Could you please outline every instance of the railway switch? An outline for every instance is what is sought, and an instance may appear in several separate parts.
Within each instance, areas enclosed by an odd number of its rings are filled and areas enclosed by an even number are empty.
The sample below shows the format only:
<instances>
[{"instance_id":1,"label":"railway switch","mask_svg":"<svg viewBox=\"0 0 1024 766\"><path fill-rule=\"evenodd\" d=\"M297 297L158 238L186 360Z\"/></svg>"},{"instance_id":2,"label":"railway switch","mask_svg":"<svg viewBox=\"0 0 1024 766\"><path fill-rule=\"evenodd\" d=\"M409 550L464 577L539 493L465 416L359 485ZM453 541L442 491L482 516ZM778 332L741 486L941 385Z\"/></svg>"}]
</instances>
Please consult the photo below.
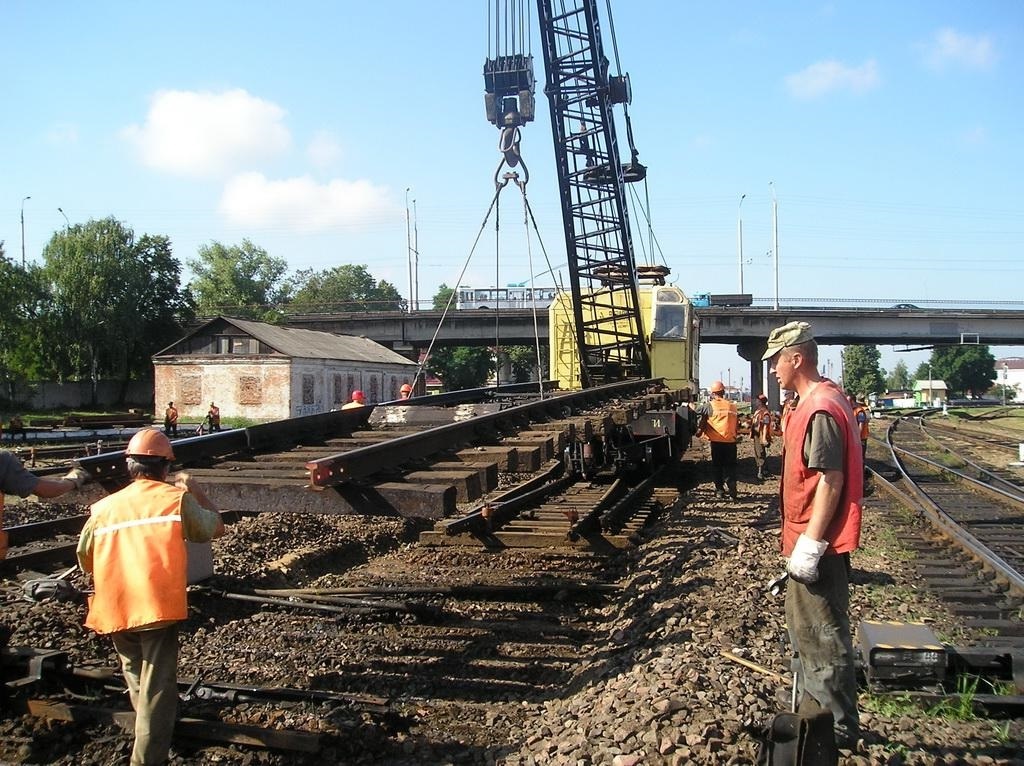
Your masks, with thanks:
<instances>
[{"instance_id":1,"label":"railway switch","mask_svg":"<svg viewBox=\"0 0 1024 766\"><path fill-rule=\"evenodd\" d=\"M945 681L947 665L947 650L930 628L920 623L884 622L861 620L858 632L868 685L905 688L940 686Z\"/></svg>"}]
</instances>

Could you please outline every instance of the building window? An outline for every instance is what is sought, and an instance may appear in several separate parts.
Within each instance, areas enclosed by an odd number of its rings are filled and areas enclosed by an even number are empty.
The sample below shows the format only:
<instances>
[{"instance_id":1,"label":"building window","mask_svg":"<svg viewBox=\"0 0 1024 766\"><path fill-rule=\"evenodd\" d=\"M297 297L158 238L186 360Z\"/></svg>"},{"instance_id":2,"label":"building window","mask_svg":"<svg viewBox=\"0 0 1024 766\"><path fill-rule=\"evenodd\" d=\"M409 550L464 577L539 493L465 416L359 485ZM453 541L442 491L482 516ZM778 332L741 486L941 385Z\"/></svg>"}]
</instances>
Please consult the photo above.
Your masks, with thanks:
<instances>
[{"instance_id":1,"label":"building window","mask_svg":"<svg viewBox=\"0 0 1024 766\"><path fill-rule=\"evenodd\" d=\"M311 405L315 403L315 379L313 375L302 375L302 405Z\"/></svg>"},{"instance_id":2,"label":"building window","mask_svg":"<svg viewBox=\"0 0 1024 766\"><path fill-rule=\"evenodd\" d=\"M346 395L347 391L344 378L341 374L335 373L333 376L333 404L343 404L347 402L348 398Z\"/></svg>"},{"instance_id":3,"label":"building window","mask_svg":"<svg viewBox=\"0 0 1024 766\"><path fill-rule=\"evenodd\" d=\"M238 378L238 400L239 404L248 405L258 405L263 403L262 392L262 384L260 378L256 376L246 375L240 375Z\"/></svg>"}]
</instances>

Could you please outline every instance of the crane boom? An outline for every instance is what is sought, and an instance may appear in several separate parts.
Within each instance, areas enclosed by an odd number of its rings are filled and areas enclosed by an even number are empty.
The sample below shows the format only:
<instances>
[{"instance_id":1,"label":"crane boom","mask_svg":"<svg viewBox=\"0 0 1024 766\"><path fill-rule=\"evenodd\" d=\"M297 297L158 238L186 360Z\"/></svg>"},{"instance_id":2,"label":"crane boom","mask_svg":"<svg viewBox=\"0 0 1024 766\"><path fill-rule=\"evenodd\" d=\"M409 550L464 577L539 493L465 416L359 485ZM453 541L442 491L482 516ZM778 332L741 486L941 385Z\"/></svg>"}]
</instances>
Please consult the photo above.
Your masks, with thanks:
<instances>
[{"instance_id":1,"label":"crane boom","mask_svg":"<svg viewBox=\"0 0 1024 766\"><path fill-rule=\"evenodd\" d=\"M573 313L583 386L591 386L626 379L650 378L652 364L642 328L637 276L626 202L625 182L643 178L643 167L634 162L624 166L620 159L612 106L630 100L628 76L610 77L608 61L603 50L596 0L537 0L546 76L545 90L549 103L571 288Z\"/></svg>"}]
</instances>

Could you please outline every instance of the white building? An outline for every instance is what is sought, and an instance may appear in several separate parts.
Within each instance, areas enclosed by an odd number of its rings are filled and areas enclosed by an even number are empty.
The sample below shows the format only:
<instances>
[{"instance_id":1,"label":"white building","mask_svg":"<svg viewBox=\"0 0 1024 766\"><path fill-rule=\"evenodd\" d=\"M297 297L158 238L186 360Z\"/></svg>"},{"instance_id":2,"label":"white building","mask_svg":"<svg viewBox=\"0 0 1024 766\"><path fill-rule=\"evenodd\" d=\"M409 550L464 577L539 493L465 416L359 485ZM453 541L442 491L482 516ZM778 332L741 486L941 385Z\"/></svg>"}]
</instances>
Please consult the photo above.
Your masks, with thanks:
<instances>
[{"instance_id":1,"label":"white building","mask_svg":"<svg viewBox=\"0 0 1024 766\"><path fill-rule=\"evenodd\" d=\"M1008 358L997 359L995 365L996 379L995 384L1004 385L1010 388L1016 388L1016 393L1012 401L1019 402L1024 402L1024 357L1006 357ZM1009 394L1007 400L1009 401Z\"/></svg>"},{"instance_id":2,"label":"white building","mask_svg":"<svg viewBox=\"0 0 1024 766\"><path fill-rule=\"evenodd\" d=\"M272 325L222 316L208 322L154 356L156 414L161 415L166 404L173 401L182 419L203 419L211 402L217 403L223 417L243 417L255 421L266 421L330 411L349 401L353 390L363 390L368 405L398 399L402 383L412 383L418 365L395 352L367 338Z\"/></svg>"}]
</instances>

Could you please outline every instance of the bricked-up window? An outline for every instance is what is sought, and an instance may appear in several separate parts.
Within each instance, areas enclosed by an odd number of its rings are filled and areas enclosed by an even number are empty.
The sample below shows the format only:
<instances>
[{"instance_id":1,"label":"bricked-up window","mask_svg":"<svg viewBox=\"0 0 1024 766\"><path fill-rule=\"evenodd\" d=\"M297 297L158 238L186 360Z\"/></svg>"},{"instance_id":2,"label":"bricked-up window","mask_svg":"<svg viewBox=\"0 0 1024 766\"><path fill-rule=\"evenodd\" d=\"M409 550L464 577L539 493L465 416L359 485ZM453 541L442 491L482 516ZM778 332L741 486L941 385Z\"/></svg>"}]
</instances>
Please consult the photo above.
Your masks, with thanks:
<instances>
[{"instance_id":1,"label":"bricked-up window","mask_svg":"<svg viewBox=\"0 0 1024 766\"><path fill-rule=\"evenodd\" d=\"M238 403L245 405L258 405L263 403L262 388L262 383L259 377L250 375L240 375L238 379Z\"/></svg>"},{"instance_id":2,"label":"bricked-up window","mask_svg":"<svg viewBox=\"0 0 1024 766\"><path fill-rule=\"evenodd\" d=\"M341 374L335 373L333 376L333 404L343 404L347 402L348 397L346 396L347 390L344 378Z\"/></svg>"},{"instance_id":3,"label":"bricked-up window","mask_svg":"<svg viewBox=\"0 0 1024 766\"><path fill-rule=\"evenodd\" d=\"M201 403L202 399L202 380L201 376L195 375L182 375L179 379L179 394L177 398L180 404L187 405L196 405Z\"/></svg>"},{"instance_id":4,"label":"bricked-up window","mask_svg":"<svg viewBox=\"0 0 1024 766\"><path fill-rule=\"evenodd\" d=\"M302 380L302 405L311 405L315 403L315 379L313 375L303 375Z\"/></svg>"},{"instance_id":5,"label":"bricked-up window","mask_svg":"<svg viewBox=\"0 0 1024 766\"><path fill-rule=\"evenodd\" d=\"M355 376L351 373L347 375L347 393L345 398L347 402L350 397L352 391L356 390Z\"/></svg>"},{"instance_id":6,"label":"bricked-up window","mask_svg":"<svg viewBox=\"0 0 1024 766\"><path fill-rule=\"evenodd\" d=\"M373 376L370 381L370 388L368 397L368 401L372 402L376 402L380 400L379 393L379 383L377 377Z\"/></svg>"}]
</instances>

